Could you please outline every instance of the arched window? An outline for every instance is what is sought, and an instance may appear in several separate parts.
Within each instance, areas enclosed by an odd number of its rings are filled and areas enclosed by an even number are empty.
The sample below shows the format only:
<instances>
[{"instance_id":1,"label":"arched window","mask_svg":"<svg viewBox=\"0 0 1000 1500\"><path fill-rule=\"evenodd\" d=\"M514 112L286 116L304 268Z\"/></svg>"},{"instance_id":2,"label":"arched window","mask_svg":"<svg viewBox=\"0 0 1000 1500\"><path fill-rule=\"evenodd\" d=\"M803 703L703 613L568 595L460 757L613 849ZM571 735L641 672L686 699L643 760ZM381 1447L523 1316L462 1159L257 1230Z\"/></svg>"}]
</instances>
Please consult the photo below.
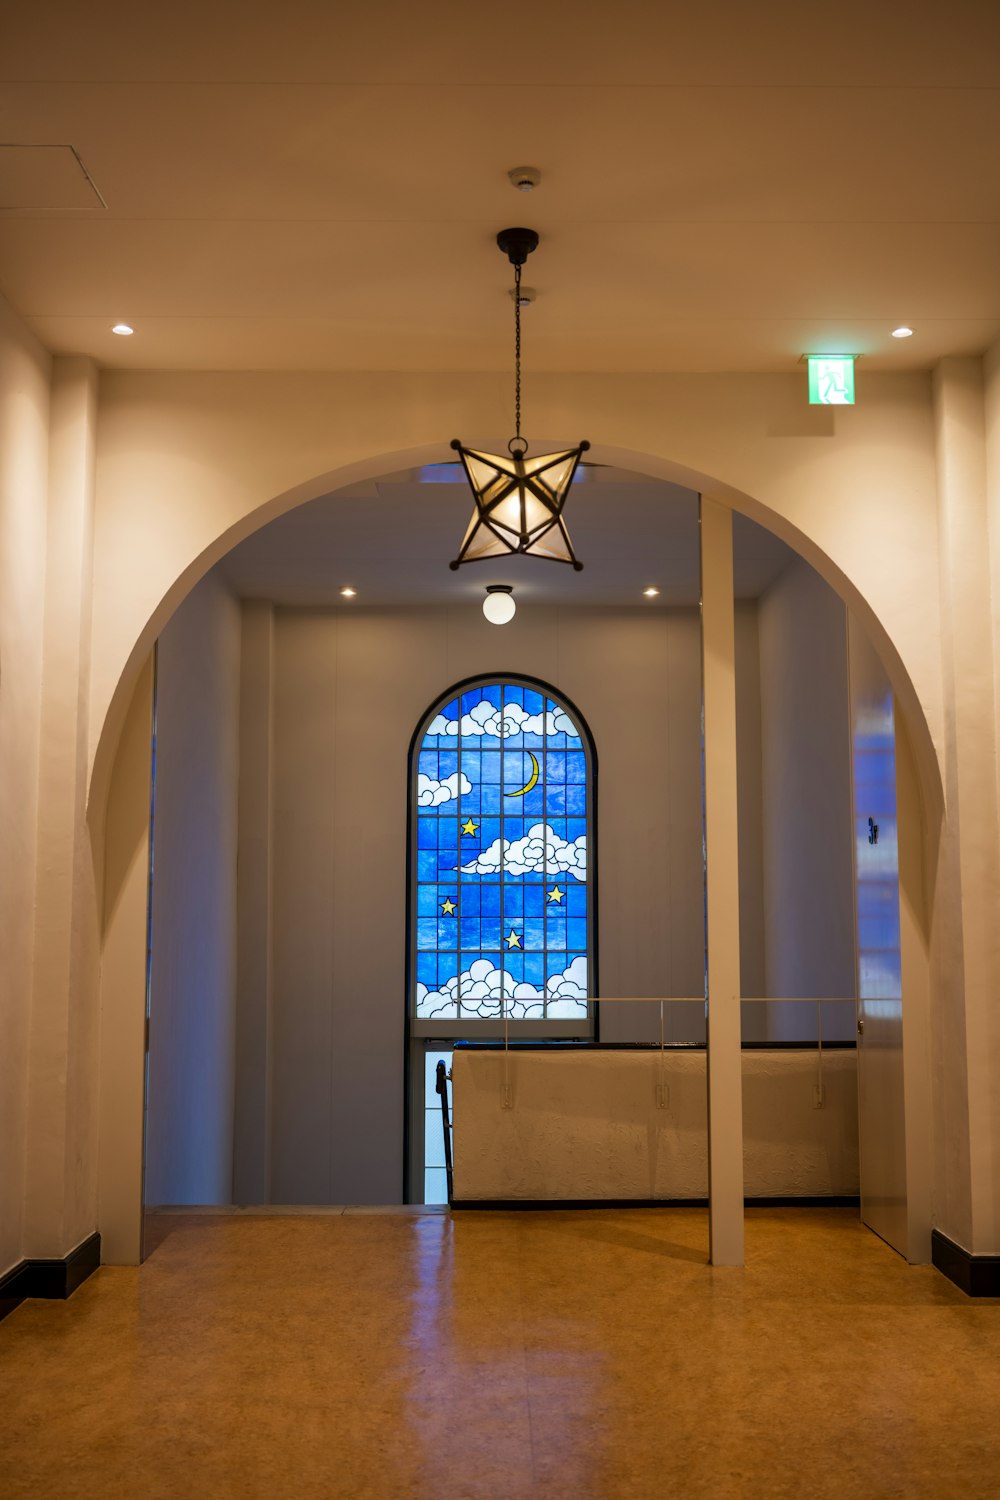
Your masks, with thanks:
<instances>
[{"instance_id":1,"label":"arched window","mask_svg":"<svg viewBox=\"0 0 1000 1500\"><path fill-rule=\"evenodd\" d=\"M552 1035L579 1034L590 1030L591 999L597 991L594 964L593 857L594 759L590 736L578 712L541 683L506 676L464 683L433 706L414 740L411 773L412 828L410 994L411 1029L415 1035L454 1036L494 1031L506 1020L524 1030Z\"/></svg>"}]
</instances>

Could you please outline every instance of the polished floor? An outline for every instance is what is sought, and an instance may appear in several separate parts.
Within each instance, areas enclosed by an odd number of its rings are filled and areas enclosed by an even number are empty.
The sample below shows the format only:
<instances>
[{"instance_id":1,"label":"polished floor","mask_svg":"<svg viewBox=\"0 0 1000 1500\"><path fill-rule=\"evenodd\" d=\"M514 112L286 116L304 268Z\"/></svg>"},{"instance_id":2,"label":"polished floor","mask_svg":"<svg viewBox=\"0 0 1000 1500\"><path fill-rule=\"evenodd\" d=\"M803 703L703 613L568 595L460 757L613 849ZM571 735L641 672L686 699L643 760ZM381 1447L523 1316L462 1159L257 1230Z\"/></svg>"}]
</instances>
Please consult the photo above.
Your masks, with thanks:
<instances>
[{"instance_id":1,"label":"polished floor","mask_svg":"<svg viewBox=\"0 0 1000 1500\"><path fill-rule=\"evenodd\" d=\"M1000 1495L1000 1302L971 1301L932 1268L909 1268L847 1210L756 1210L748 1213L746 1270L707 1267L705 1213L687 1210L472 1214L351 1213L303 1217L169 1216L153 1225L155 1248L140 1270L102 1268L66 1303L26 1301L0 1327L0 1495L6 1500L110 1500L114 1497L312 1500L521 1500L634 1500L809 1497L991 1500Z\"/></svg>"}]
</instances>

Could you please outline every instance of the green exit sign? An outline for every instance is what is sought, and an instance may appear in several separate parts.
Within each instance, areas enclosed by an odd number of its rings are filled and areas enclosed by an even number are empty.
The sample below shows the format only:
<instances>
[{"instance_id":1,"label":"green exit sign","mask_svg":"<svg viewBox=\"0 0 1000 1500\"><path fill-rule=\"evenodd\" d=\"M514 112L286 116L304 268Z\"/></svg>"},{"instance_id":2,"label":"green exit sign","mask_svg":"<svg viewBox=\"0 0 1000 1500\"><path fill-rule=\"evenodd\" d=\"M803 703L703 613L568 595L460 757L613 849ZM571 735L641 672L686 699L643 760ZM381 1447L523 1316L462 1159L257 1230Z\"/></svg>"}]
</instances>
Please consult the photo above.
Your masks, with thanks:
<instances>
[{"instance_id":1,"label":"green exit sign","mask_svg":"<svg viewBox=\"0 0 1000 1500\"><path fill-rule=\"evenodd\" d=\"M851 405L855 403L855 357L839 355L816 355L807 357L809 398L809 404L832 405Z\"/></svg>"}]
</instances>

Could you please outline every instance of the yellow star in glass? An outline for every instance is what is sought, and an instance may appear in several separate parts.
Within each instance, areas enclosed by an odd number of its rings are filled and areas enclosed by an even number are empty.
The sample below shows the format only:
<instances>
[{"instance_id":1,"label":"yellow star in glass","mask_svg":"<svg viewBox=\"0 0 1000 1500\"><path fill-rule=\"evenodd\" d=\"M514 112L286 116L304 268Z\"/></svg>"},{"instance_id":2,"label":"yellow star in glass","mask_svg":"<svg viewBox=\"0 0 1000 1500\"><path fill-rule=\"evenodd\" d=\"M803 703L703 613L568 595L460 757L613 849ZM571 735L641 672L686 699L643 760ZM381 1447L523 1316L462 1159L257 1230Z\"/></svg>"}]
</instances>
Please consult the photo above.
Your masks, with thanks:
<instances>
[{"instance_id":1,"label":"yellow star in glass","mask_svg":"<svg viewBox=\"0 0 1000 1500\"><path fill-rule=\"evenodd\" d=\"M553 903L560 904L563 899L564 893L557 885L553 889L548 892L548 902Z\"/></svg>"},{"instance_id":2,"label":"yellow star in glass","mask_svg":"<svg viewBox=\"0 0 1000 1500\"><path fill-rule=\"evenodd\" d=\"M473 821L471 817L462 825L462 832L463 836L474 836L478 829L479 825Z\"/></svg>"},{"instance_id":3,"label":"yellow star in glass","mask_svg":"<svg viewBox=\"0 0 1000 1500\"><path fill-rule=\"evenodd\" d=\"M506 940L507 949L521 948L521 941L519 935L512 928Z\"/></svg>"},{"instance_id":4,"label":"yellow star in glass","mask_svg":"<svg viewBox=\"0 0 1000 1500\"><path fill-rule=\"evenodd\" d=\"M455 903L448 896L441 905L441 910L444 915L451 916L456 912L457 908Z\"/></svg>"}]
</instances>

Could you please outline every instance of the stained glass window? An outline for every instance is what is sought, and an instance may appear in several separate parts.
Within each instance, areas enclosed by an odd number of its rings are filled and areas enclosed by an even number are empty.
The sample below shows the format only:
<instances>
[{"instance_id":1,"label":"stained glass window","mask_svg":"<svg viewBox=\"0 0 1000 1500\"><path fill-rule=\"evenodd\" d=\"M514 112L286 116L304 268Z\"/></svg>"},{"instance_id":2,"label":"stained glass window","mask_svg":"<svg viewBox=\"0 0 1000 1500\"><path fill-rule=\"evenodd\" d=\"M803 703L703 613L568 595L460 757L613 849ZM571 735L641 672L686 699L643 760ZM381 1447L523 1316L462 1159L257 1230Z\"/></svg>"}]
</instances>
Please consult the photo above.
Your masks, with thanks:
<instances>
[{"instance_id":1,"label":"stained glass window","mask_svg":"<svg viewBox=\"0 0 1000 1500\"><path fill-rule=\"evenodd\" d=\"M587 1016L592 984L590 957L591 862L588 856L591 768L589 747L572 713L550 693L523 680L505 679L470 685L434 710L417 745L413 800L415 821L413 1015L455 1022L465 1019L570 1020Z\"/></svg>"}]
</instances>

